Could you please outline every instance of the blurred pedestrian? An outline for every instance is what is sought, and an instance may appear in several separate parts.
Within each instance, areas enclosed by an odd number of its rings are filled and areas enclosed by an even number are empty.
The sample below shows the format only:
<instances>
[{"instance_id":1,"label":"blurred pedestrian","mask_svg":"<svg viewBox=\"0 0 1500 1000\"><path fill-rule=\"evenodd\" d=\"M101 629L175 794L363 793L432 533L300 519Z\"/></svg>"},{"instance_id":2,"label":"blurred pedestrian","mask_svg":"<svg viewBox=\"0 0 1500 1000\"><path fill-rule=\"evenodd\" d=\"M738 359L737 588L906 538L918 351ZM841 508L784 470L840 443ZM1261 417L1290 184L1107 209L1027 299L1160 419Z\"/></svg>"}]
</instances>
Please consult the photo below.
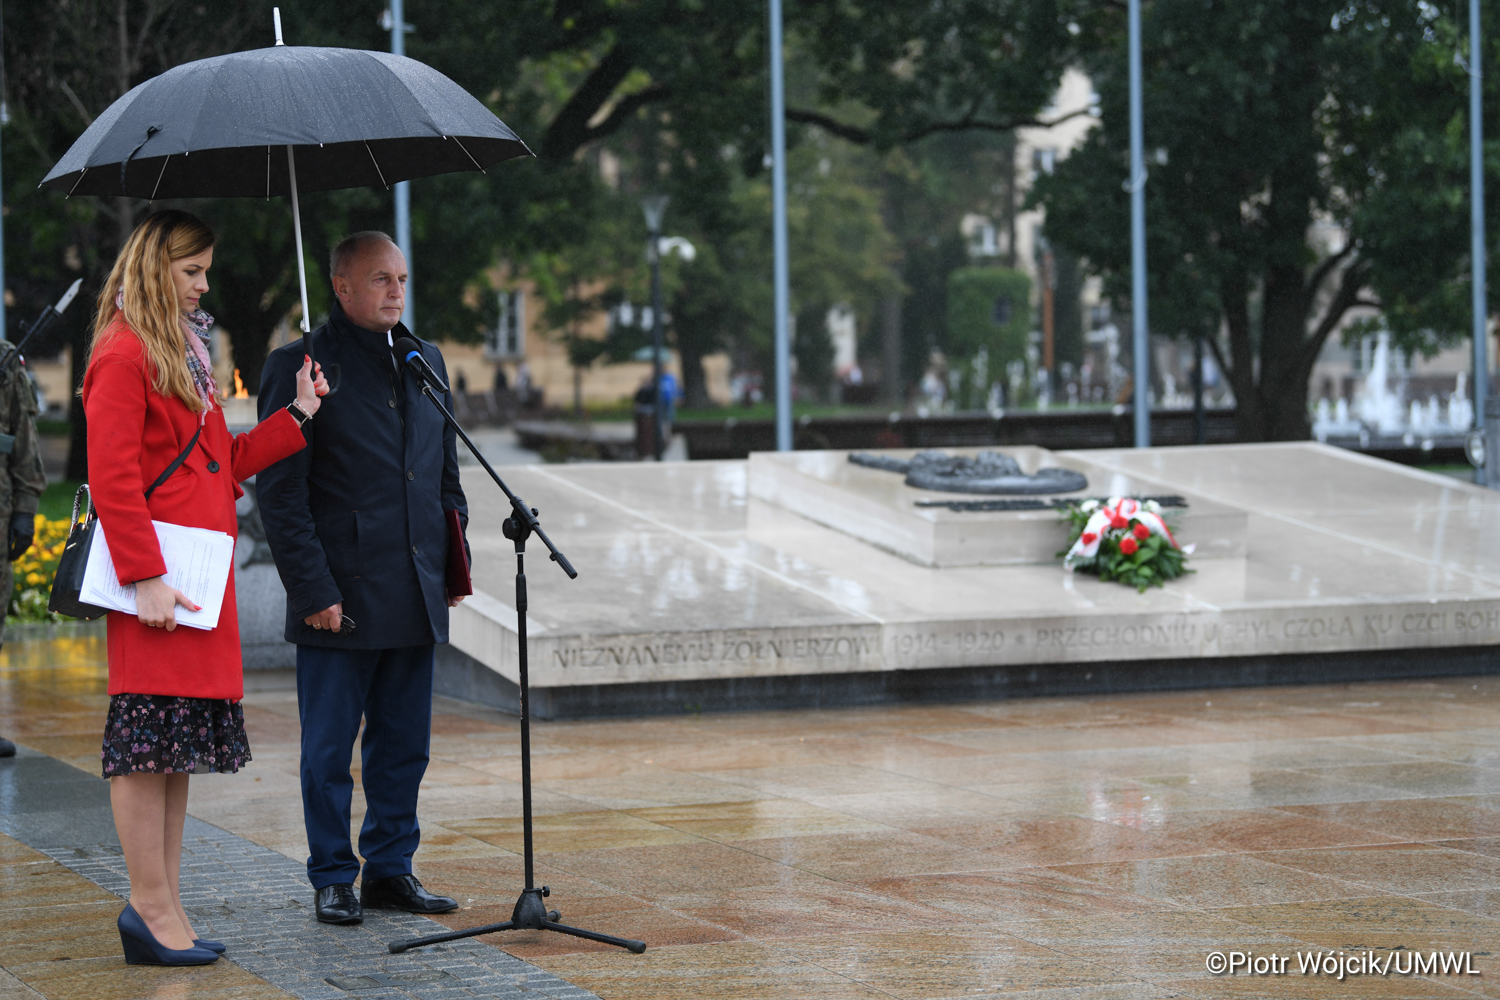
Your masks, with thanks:
<instances>
[{"instance_id":1,"label":"blurred pedestrian","mask_svg":"<svg viewBox=\"0 0 1500 1000\"><path fill-rule=\"evenodd\" d=\"M664 433L670 433L670 428L675 422L676 409L681 397L681 392L675 375L670 370L664 370L661 375L661 389L665 411L664 418Z\"/></svg>"},{"instance_id":2,"label":"blurred pedestrian","mask_svg":"<svg viewBox=\"0 0 1500 1000\"><path fill-rule=\"evenodd\" d=\"M82 395L87 420L90 488L120 585L132 587L138 614L108 613L109 705L101 754L117 831L129 873L130 899L117 922L126 961L131 964L198 965L216 961L224 946L198 938L180 901L178 878L190 774L200 772L232 773L250 759L241 706L243 677L232 569L216 628L176 628L176 608L198 609L191 599L165 582L167 570L153 520L237 535L236 499L244 493L237 485L273 461L305 448L302 427L317 412L326 384L305 360L294 401L246 433L230 438L206 349L212 319L200 306L213 256L214 234L187 212L168 210L151 215L130 235L101 291Z\"/></svg>"}]
</instances>

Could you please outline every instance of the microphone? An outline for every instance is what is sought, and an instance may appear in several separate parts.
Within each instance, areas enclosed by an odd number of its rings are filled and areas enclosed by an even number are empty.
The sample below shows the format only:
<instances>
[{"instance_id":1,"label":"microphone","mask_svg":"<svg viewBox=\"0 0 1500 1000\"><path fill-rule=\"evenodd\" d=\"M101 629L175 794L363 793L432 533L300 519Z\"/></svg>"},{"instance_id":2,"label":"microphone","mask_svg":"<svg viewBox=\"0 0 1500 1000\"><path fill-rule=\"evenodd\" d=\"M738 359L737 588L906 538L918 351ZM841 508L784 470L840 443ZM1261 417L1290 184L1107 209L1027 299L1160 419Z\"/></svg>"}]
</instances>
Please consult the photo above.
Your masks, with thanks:
<instances>
[{"instance_id":1,"label":"microphone","mask_svg":"<svg viewBox=\"0 0 1500 1000\"><path fill-rule=\"evenodd\" d=\"M445 393L449 391L448 387L429 364L421 352L420 347L414 339L407 337L402 337L395 340L394 349L397 356L417 377Z\"/></svg>"}]
</instances>

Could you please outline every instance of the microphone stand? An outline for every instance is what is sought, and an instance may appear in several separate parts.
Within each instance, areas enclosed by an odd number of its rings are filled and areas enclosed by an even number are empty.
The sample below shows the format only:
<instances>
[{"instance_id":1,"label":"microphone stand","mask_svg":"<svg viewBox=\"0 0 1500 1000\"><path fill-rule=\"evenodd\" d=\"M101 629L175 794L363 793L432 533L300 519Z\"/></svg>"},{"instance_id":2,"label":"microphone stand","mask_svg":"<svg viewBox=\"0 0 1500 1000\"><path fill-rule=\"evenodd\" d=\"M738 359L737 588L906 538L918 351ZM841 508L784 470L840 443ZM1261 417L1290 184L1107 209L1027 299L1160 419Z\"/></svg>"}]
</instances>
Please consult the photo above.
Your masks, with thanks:
<instances>
[{"instance_id":1,"label":"microphone stand","mask_svg":"<svg viewBox=\"0 0 1500 1000\"><path fill-rule=\"evenodd\" d=\"M646 950L645 942L620 938L562 924L560 912L547 909L542 900L551 895L548 886L535 886L534 866L529 714L528 657L526 626L527 592L524 565L525 542L534 533L549 550L551 560L557 562L571 580L578 573L545 533L537 520L538 512L515 495L485 459L438 396L433 384L436 374L429 375L413 358L407 364L421 382L423 394L430 400L511 503L512 513L503 523L503 534L513 541L517 560L516 593L519 664L519 686L525 883L509 921L388 943L389 953L398 955L410 949L508 930L532 929L550 931L621 947L638 954Z\"/></svg>"}]
</instances>

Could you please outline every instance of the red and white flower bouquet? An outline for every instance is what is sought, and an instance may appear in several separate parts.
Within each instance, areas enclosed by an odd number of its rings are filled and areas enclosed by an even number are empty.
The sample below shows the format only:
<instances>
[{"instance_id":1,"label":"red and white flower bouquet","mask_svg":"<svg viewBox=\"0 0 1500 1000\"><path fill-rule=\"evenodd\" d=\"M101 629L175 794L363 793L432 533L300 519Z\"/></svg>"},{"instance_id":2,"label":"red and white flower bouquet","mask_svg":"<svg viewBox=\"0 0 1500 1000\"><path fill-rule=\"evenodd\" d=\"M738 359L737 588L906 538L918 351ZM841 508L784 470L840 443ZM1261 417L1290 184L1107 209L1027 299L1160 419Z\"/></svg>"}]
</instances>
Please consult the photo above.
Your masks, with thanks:
<instances>
[{"instance_id":1,"label":"red and white flower bouquet","mask_svg":"<svg viewBox=\"0 0 1500 1000\"><path fill-rule=\"evenodd\" d=\"M1163 519L1161 506L1154 500L1141 501L1127 497L1111 497L1107 501L1089 500L1062 508L1063 516L1071 525L1069 548L1060 553L1066 570L1093 573L1105 581L1117 581L1136 588L1141 592L1192 571L1184 568L1185 558L1193 549L1180 547Z\"/></svg>"}]
</instances>

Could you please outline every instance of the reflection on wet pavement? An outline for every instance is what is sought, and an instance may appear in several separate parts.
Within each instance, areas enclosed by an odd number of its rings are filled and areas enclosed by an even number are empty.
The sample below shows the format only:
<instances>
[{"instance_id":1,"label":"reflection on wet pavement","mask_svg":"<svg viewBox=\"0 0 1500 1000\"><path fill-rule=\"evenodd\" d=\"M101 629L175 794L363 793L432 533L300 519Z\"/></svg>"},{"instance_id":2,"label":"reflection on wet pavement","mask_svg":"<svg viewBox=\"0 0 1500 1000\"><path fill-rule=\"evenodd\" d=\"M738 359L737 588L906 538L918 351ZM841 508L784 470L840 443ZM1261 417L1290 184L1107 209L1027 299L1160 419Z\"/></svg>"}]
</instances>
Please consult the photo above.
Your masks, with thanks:
<instances>
[{"instance_id":1,"label":"reflection on wet pavement","mask_svg":"<svg viewBox=\"0 0 1500 1000\"><path fill-rule=\"evenodd\" d=\"M535 728L538 877L570 923L649 942L643 957L536 931L485 939L604 998L1013 997L1053 998L1497 996L1500 957L1500 676L1423 681L1160 693L893 707L538 723ZM519 762L515 719L440 698L423 798L419 876L464 904L443 922L459 928L506 919L521 883ZM173 996L177 979L120 966L108 923L71 915L103 907L102 890L11 842L0 841L7 914L0 926L0 997ZM0 655L0 732L94 774L105 703L102 641L7 643ZM295 696L270 690L245 699L254 760L241 774L193 780L192 815L298 860L303 856ZM1370 976L1355 985L1328 977L1214 977L1204 969L1209 951L1468 950L1482 975ZM77 958L59 964L37 944L46 920L62 920ZM193 996L278 995L248 976ZM115 963L108 989L90 963Z\"/></svg>"}]
</instances>

